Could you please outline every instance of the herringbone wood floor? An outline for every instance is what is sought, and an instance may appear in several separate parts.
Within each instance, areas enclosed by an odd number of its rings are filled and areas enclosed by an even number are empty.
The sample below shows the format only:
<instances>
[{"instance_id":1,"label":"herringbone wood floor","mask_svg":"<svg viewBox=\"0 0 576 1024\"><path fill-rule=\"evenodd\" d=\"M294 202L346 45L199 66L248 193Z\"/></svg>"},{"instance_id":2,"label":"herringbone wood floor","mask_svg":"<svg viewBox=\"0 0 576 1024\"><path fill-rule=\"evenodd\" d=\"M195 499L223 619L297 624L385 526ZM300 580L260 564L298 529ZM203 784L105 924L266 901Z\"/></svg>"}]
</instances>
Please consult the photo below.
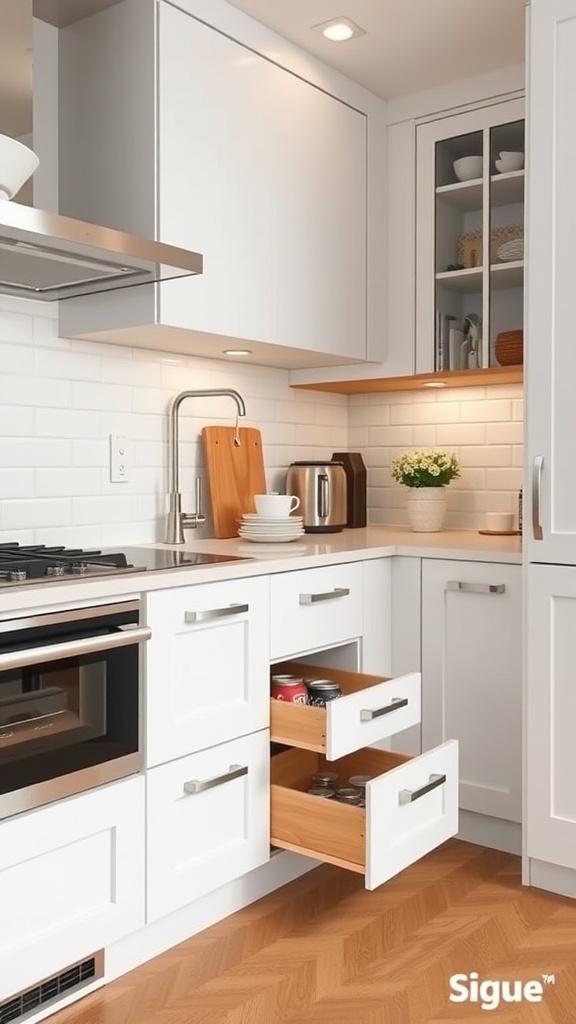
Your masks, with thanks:
<instances>
[{"instance_id":1,"label":"herringbone wood floor","mask_svg":"<svg viewBox=\"0 0 576 1024\"><path fill-rule=\"evenodd\" d=\"M51 1024L285 1024L487 1024L576 1024L576 902L521 886L519 858L453 840L374 892L364 891L362 877L324 865L50 1018ZM449 1002L449 975L477 971L481 979L541 979L543 974L554 975L554 984L546 985L542 1003L504 1003L490 1013L477 1004Z\"/></svg>"}]
</instances>

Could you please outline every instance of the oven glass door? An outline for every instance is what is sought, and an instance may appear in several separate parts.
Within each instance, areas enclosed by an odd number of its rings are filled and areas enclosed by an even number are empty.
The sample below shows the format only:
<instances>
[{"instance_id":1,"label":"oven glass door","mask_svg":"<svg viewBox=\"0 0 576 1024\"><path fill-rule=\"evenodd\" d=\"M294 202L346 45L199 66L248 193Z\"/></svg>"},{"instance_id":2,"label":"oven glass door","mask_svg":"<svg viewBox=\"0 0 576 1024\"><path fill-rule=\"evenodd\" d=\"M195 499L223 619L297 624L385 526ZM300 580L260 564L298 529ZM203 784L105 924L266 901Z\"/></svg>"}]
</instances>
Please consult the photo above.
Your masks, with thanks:
<instances>
[{"instance_id":1,"label":"oven glass door","mask_svg":"<svg viewBox=\"0 0 576 1024\"><path fill-rule=\"evenodd\" d=\"M3 799L10 812L56 798L138 770L142 767L140 715L140 643L149 637L149 630L138 625L137 604L132 602L103 608L93 608L51 616L0 624L0 817L4 816ZM25 794L22 808L15 797L18 792Z\"/></svg>"}]
</instances>

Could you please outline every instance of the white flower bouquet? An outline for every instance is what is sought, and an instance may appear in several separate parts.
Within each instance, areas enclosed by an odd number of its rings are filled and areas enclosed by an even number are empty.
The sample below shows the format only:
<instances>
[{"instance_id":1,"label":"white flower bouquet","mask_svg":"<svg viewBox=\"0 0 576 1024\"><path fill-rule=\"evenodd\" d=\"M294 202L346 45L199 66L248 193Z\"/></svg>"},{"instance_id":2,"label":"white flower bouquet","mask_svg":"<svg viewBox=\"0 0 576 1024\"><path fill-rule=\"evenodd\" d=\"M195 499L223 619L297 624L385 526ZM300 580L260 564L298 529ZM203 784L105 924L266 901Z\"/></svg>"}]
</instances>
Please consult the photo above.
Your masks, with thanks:
<instances>
[{"instance_id":1,"label":"white flower bouquet","mask_svg":"<svg viewBox=\"0 0 576 1024\"><path fill-rule=\"evenodd\" d=\"M411 488L434 487L442 487L460 475L460 468L455 455L432 449L420 449L403 453L393 460L390 467L391 476L398 482Z\"/></svg>"}]
</instances>

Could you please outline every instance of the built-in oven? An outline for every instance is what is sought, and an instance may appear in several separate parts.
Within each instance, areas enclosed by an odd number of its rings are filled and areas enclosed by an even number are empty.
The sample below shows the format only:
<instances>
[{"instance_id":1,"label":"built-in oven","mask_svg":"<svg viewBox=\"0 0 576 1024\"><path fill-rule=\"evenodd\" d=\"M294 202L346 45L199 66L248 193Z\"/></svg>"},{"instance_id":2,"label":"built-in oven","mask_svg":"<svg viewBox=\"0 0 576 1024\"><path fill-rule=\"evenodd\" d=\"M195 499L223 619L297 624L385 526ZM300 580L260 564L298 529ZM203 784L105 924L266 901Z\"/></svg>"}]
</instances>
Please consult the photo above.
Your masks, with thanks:
<instances>
[{"instance_id":1,"label":"built-in oven","mask_svg":"<svg viewBox=\"0 0 576 1024\"><path fill-rule=\"evenodd\" d=\"M140 624L140 602L130 601L0 621L0 819L139 771L142 767L141 674L142 645L150 636L150 630Z\"/></svg>"}]
</instances>

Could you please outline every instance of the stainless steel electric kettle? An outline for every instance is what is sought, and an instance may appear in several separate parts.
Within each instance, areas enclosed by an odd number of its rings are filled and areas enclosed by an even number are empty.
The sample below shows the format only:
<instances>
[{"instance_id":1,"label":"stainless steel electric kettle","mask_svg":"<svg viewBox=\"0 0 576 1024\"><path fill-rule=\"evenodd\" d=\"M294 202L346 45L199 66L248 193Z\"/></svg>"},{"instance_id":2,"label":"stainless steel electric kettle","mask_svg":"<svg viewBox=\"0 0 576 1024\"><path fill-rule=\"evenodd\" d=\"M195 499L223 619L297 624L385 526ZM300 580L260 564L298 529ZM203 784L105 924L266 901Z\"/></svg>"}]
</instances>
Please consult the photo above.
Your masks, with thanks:
<instances>
[{"instance_id":1,"label":"stainless steel electric kettle","mask_svg":"<svg viewBox=\"0 0 576 1024\"><path fill-rule=\"evenodd\" d=\"M286 493L297 495L300 500L298 514L302 516L305 532L339 532L347 523L347 480L343 464L339 462L302 461L293 463L288 468L286 483Z\"/></svg>"}]
</instances>

